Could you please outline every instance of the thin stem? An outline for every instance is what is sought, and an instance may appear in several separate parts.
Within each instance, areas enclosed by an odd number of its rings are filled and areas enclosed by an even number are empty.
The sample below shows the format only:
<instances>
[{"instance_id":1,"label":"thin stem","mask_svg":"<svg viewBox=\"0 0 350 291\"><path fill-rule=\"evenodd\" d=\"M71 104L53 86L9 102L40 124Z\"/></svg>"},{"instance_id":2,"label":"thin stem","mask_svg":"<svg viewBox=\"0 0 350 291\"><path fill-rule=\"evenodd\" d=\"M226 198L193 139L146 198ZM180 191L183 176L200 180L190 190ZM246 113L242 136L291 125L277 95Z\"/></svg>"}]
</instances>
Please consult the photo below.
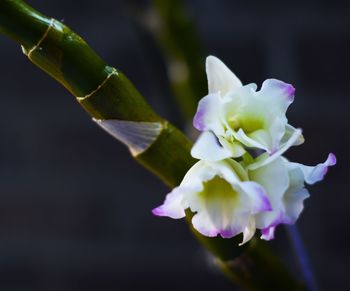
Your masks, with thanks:
<instances>
[{"instance_id":1,"label":"thin stem","mask_svg":"<svg viewBox=\"0 0 350 291\"><path fill-rule=\"evenodd\" d=\"M302 276L307 288L307 290L312 291L317 291L318 289L314 274L312 269L308 255L301 236L299 231L296 225L287 225L286 228L289 239L292 246L297 259Z\"/></svg>"},{"instance_id":2,"label":"thin stem","mask_svg":"<svg viewBox=\"0 0 350 291\"><path fill-rule=\"evenodd\" d=\"M139 1L132 1L129 4L136 21L140 22L139 29L148 29L161 48L168 70L168 76L172 90L182 112L184 119L187 121L192 119L195 113L198 102L206 93L206 81L204 63L204 58L198 33L192 20L187 14L185 7L185 1L181 0L152 0L150 9L146 9L141 5Z\"/></svg>"}]
</instances>

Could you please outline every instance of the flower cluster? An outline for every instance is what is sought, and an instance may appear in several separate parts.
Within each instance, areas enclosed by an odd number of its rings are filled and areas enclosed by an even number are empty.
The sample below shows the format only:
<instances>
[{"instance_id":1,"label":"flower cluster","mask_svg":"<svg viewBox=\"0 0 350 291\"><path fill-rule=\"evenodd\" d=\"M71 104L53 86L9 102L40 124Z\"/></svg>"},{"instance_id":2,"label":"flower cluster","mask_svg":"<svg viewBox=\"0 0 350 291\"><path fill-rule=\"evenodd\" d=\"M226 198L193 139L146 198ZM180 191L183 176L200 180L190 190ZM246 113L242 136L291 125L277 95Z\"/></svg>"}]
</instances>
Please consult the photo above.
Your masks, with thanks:
<instances>
[{"instance_id":1,"label":"flower cluster","mask_svg":"<svg viewBox=\"0 0 350 291\"><path fill-rule=\"evenodd\" d=\"M304 140L300 129L295 128L288 123L286 112L289 106L293 102L295 89L290 85L275 79L266 79L258 92L256 84L243 85L237 77L217 57L209 56L206 61L206 67L209 93L200 100L193 124L201 133L191 151L192 156L200 160L187 172L179 186L175 188L167 195L164 203L152 211L156 215L178 219L185 216L185 210L189 208L194 214L192 221L193 227L203 235L211 237L219 235L225 239L243 233L242 244L250 240L259 228L262 239L269 240L273 238L276 226L280 224L294 224L303 209L303 200L310 196L305 184L313 184L323 179L329 166L335 165L336 157L330 153L326 161L315 166L307 166L289 161L281 155L290 147L302 144Z\"/></svg>"}]
</instances>

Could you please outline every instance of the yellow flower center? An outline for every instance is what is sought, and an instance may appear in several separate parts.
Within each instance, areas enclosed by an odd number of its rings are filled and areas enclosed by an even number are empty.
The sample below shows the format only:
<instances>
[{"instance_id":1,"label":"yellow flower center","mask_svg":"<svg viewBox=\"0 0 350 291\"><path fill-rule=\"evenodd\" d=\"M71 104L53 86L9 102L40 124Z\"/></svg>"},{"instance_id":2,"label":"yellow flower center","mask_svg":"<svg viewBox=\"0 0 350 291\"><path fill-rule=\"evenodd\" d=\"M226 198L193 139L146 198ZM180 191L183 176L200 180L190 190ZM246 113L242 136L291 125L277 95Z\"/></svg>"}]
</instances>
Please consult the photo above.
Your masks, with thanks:
<instances>
[{"instance_id":1,"label":"yellow flower center","mask_svg":"<svg viewBox=\"0 0 350 291\"><path fill-rule=\"evenodd\" d=\"M228 182L219 176L215 176L214 178L208 181L204 182L203 189L199 194L203 200L205 208L207 209L211 219L214 223L218 223L223 226L229 225L231 219L234 212L234 209L237 205L239 194Z\"/></svg>"},{"instance_id":2,"label":"yellow flower center","mask_svg":"<svg viewBox=\"0 0 350 291\"><path fill-rule=\"evenodd\" d=\"M253 115L249 115L245 114L245 115L246 116L242 117L241 116L236 114L229 117L228 120L229 125L232 129L236 131L240 129L241 129L247 134L248 134L261 129L264 128L264 120L261 118L257 117Z\"/></svg>"}]
</instances>

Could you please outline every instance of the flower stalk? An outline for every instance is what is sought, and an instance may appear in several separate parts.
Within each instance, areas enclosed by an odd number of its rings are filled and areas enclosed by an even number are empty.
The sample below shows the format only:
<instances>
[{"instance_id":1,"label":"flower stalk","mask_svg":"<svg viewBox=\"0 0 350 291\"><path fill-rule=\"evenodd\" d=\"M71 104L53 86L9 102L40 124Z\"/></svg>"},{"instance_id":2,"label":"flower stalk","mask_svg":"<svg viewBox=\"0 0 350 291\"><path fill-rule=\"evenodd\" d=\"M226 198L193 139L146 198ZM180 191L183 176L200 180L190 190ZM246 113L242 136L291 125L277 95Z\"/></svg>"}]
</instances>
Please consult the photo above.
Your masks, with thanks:
<instances>
[{"instance_id":1,"label":"flower stalk","mask_svg":"<svg viewBox=\"0 0 350 291\"><path fill-rule=\"evenodd\" d=\"M192 144L183 133L153 111L138 91L122 72L107 65L88 45L85 41L64 24L56 20L45 16L20 0L0 0L0 33L10 38L20 45L30 61L50 75L64 86L70 92L74 95L79 103L101 126L128 146L134 158L145 167L161 178L170 188L178 185L187 171L195 162L190 153ZM279 260L263 242L254 240L244 248L238 246L232 239L226 240L219 237L213 238L204 237L192 229L199 241L217 257L223 270L240 285L250 290L302 290L302 286L289 274ZM142 134L140 128L145 128L149 135L140 137L147 143L137 150L133 147L131 137L127 133L131 131L138 134ZM187 213L188 220L192 214ZM244 254L239 256L245 250Z\"/></svg>"},{"instance_id":2,"label":"flower stalk","mask_svg":"<svg viewBox=\"0 0 350 291\"><path fill-rule=\"evenodd\" d=\"M129 1L128 5L131 11L131 16L137 25L136 33L144 34L146 30L150 36L156 43L159 47L167 67L169 82L174 96L185 121L192 120L201 96L205 96L206 80L203 64L205 60L199 36L194 23L187 13L185 0L152 0L146 9L140 1Z\"/></svg>"}]
</instances>

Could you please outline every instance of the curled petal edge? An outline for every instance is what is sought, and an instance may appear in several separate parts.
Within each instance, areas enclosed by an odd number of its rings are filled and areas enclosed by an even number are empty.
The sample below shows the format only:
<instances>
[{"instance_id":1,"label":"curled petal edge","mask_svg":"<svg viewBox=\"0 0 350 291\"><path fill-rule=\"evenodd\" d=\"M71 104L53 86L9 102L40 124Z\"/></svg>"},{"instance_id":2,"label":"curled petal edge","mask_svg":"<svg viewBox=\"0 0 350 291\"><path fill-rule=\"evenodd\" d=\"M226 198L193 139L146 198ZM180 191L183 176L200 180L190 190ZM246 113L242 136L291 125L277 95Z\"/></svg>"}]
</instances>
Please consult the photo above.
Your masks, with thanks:
<instances>
[{"instance_id":1,"label":"curled petal edge","mask_svg":"<svg viewBox=\"0 0 350 291\"><path fill-rule=\"evenodd\" d=\"M265 154L263 154L257 158L257 162L253 163L248 166L248 170L254 170L268 164L273 161L277 158L279 157L285 152L299 139L302 134L302 130L300 129L296 129L289 139L279 150L272 154L273 155L268 156Z\"/></svg>"}]
</instances>

